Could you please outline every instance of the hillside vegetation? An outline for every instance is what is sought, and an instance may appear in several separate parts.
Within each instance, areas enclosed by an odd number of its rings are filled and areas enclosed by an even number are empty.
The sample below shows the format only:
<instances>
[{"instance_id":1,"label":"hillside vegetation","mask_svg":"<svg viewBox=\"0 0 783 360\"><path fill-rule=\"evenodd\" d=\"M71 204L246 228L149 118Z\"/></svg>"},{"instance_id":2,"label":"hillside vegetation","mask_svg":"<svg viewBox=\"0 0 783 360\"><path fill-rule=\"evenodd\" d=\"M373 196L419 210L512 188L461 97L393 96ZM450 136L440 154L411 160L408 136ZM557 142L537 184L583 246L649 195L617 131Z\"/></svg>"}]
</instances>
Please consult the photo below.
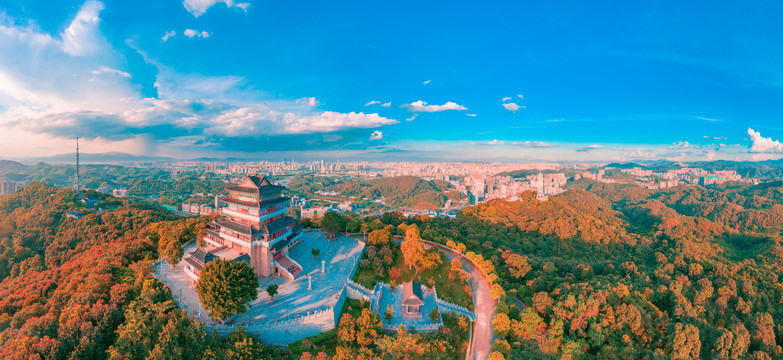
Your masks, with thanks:
<instances>
[{"instance_id":1,"label":"hillside vegetation","mask_svg":"<svg viewBox=\"0 0 783 360\"><path fill-rule=\"evenodd\" d=\"M505 292L496 311L500 319L494 326L499 339L494 346L510 358L542 358L558 356L587 359L771 359L783 356L780 346L783 342L783 286L779 281L783 273L782 218L783 184L741 185L737 184L713 187L685 186L654 192L631 185L581 182L565 193L540 204L529 196L518 202L493 201L467 209L455 220L417 219L423 237L436 241L461 243L490 261Z\"/></svg>"},{"instance_id":2,"label":"hillside vegetation","mask_svg":"<svg viewBox=\"0 0 783 360\"><path fill-rule=\"evenodd\" d=\"M237 332L226 338L208 334L199 321L187 317L175 304L169 289L149 276L153 260L159 256L156 249L170 241L182 242L182 238L173 238L171 234L186 234L188 229L195 229L204 219L175 219L171 215L141 206L126 204L114 210L86 215L79 221L64 216L66 211L79 206L71 190L60 190L38 183L32 183L16 194L0 197L0 331L0 359L202 359L250 357L259 358L278 356L281 350L267 347L243 332Z\"/></svg>"},{"instance_id":3,"label":"hillside vegetation","mask_svg":"<svg viewBox=\"0 0 783 360\"><path fill-rule=\"evenodd\" d=\"M448 182L438 180L428 181L412 176L399 176L401 177L382 178L341 183L332 186L331 189L347 197L353 196L367 199L384 198L389 205L419 209L441 209L449 199L457 200L463 198L462 194L456 192Z\"/></svg>"}]
</instances>

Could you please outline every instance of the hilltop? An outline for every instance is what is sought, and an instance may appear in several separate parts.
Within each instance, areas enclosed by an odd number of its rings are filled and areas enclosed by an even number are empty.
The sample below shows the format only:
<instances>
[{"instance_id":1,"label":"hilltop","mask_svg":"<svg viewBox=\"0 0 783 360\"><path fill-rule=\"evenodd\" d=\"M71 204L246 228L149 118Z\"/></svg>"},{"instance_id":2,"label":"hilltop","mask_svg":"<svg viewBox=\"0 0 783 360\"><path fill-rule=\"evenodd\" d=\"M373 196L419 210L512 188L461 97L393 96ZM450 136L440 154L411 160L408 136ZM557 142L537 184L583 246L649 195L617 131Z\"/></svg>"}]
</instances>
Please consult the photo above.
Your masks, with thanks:
<instances>
[{"instance_id":1,"label":"hilltop","mask_svg":"<svg viewBox=\"0 0 783 360\"><path fill-rule=\"evenodd\" d=\"M429 181L412 176L400 176L396 177L382 178L349 182L334 185L329 188L346 197L355 197L367 199L384 198L387 204L394 206L407 207L417 209L441 209L449 199L456 200L463 198L448 182L435 180Z\"/></svg>"}]
</instances>

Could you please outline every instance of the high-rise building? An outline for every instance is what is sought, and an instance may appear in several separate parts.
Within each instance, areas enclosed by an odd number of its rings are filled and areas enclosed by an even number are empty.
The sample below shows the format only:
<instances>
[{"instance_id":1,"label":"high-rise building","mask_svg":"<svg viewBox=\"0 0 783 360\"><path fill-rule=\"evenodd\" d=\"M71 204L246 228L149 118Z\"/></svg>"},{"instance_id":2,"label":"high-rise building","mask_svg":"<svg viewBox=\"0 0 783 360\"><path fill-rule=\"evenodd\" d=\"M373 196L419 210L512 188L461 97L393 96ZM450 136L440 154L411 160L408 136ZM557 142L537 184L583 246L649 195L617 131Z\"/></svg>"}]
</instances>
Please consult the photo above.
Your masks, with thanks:
<instances>
[{"instance_id":1,"label":"high-rise building","mask_svg":"<svg viewBox=\"0 0 783 360\"><path fill-rule=\"evenodd\" d=\"M286 216L289 206L289 198L282 194L283 187L271 184L265 177L250 175L237 185L225 188L229 194L222 199L228 205L222 210L224 217L210 223L204 238L206 247L197 249L184 259L187 263L186 268L191 276L197 280L201 270L208 262L217 257L238 261L245 261L253 268L256 276L281 276L293 279L302 273L302 266L287 256L289 248L297 244L301 237L301 229L295 225L296 221Z\"/></svg>"}]
</instances>

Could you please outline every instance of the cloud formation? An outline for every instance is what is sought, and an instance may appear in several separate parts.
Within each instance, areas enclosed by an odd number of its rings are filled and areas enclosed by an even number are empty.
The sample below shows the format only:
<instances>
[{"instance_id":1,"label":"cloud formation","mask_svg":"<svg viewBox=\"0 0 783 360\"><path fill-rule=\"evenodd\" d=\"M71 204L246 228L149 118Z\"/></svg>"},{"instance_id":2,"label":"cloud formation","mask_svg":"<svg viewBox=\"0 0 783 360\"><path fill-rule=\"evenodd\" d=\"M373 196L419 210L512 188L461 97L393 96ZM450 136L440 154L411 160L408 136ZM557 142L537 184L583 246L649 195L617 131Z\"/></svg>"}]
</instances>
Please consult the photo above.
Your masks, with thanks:
<instances>
[{"instance_id":1,"label":"cloud formation","mask_svg":"<svg viewBox=\"0 0 783 360\"><path fill-rule=\"evenodd\" d=\"M750 152L757 153L783 153L783 145L780 141L774 140L771 138L766 138L761 136L760 132L755 131L751 128L748 128L747 132L749 136L752 143L750 148Z\"/></svg>"},{"instance_id":2,"label":"cloud formation","mask_svg":"<svg viewBox=\"0 0 783 360\"><path fill-rule=\"evenodd\" d=\"M210 8L214 5L218 3L225 3L227 7L231 8L234 7L238 8L246 12L250 4L245 2L236 3L232 0L184 0L183 5L193 16L198 17L204 14Z\"/></svg>"},{"instance_id":3,"label":"cloud formation","mask_svg":"<svg viewBox=\"0 0 783 360\"><path fill-rule=\"evenodd\" d=\"M379 140L383 139L383 135L381 131L377 131L377 130L370 135L369 140L372 141Z\"/></svg>"},{"instance_id":4,"label":"cloud formation","mask_svg":"<svg viewBox=\"0 0 783 360\"><path fill-rule=\"evenodd\" d=\"M129 73L119 70L107 67L108 66L100 66L98 70L93 70L91 73L94 75L101 75L105 74L117 76L126 78L130 78L133 77Z\"/></svg>"},{"instance_id":5,"label":"cloud formation","mask_svg":"<svg viewBox=\"0 0 783 360\"><path fill-rule=\"evenodd\" d=\"M468 144L475 145L493 146L498 145L504 145L506 141L495 139L494 139L490 141L469 141Z\"/></svg>"},{"instance_id":6,"label":"cloud formation","mask_svg":"<svg viewBox=\"0 0 783 360\"><path fill-rule=\"evenodd\" d=\"M514 142L511 144L515 145L532 148L544 148L551 147L551 144L545 142L535 141L526 141L522 142Z\"/></svg>"},{"instance_id":7,"label":"cloud formation","mask_svg":"<svg viewBox=\"0 0 783 360\"><path fill-rule=\"evenodd\" d=\"M383 107L387 107L387 108L391 106L391 102L382 103L382 102L377 100L373 100L368 102L363 106L379 105Z\"/></svg>"},{"instance_id":8,"label":"cloud formation","mask_svg":"<svg viewBox=\"0 0 783 360\"><path fill-rule=\"evenodd\" d=\"M315 97L303 97L305 98L300 98L295 100L295 103L298 104L306 105L310 107L315 107L319 105L319 103L316 99Z\"/></svg>"},{"instance_id":9,"label":"cloud formation","mask_svg":"<svg viewBox=\"0 0 783 360\"><path fill-rule=\"evenodd\" d=\"M274 142L276 148L334 148L367 136L365 129L375 128L399 122L374 113L321 111L315 98L309 97L292 100L273 99L264 93L249 86L244 78L236 76L206 76L198 74L182 74L145 56L145 60L158 70L154 85L158 98L142 96L137 85L131 82L132 74L123 69L123 60L115 57L116 52L104 41L95 42L97 47L73 44L78 39L102 39L98 26L101 3L87 2L59 39L37 29L0 21L0 41L6 50L0 53L0 145L17 144L16 138L23 136L31 143L41 139L50 144L63 144L62 139L79 136L89 141L97 141L113 151L128 150L124 148L112 148L112 144L131 144L134 149L150 150L138 144L156 143L165 152L173 146L197 150L201 147L223 150L234 150L245 145L248 151L267 151L258 145L259 138ZM26 150L44 151L44 145L34 145ZM47 151L58 152L62 150L52 148Z\"/></svg>"},{"instance_id":10,"label":"cloud formation","mask_svg":"<svg viewBox=\"0 0 783 360\"><path fill-rule=\"evenodd\" d=\"M84 56L92 54L100 47L101 38L98 34L97 30L100 19L99 14L104 8L104 4L98 1L91 0L84 3L69 26L62 32L62 47L63 51L72 56Z\"/></svg>"},{"instance_id":11,"label":"cloud formation","mask_svg":"<svg viewBox=\"0 0 783 360\"><path fill-rule=\"evenodd\" d=\"M164 42L165 42L170 38L176 35L176 31L172 30L170 31L166 31L166 32L162 38L161 36L161 41Z\"/></svg>"},{"instance_id":12,"label":"cloud formation","mask_svg":"<svg viewBox=\"0 0 783 360\"><path fill-rule=\"evenodd\" d=\"M425 84L425 85L430 83L431 81L432 80L427 80L422 83Z\"/></svg>"},{"instance_id":13,"label":"cloud formation","mask_svg":"<svg viewBox=\"0 0 783 360\"><path fill-rule=\"evenodd\" d=\"M191 29L187 29L182 33L189 38L199 37L203 38L207 38L211 35L209 32L205 31L198 31Z\"/></svg>"},{"instance_id":14,"label":"cloud formation","mask_svg":"<svg viewBox=\"0 0 783 360\"><path fill-rule=\"evenodd\" d=\"M590 145L586 146L576 149L577 152L588 152L604 148L604 146L593 144L594 145Z\"/></svg>"},{"instance_id":15,"label":"cloud formation","mask_svg":"<svg viewBox=\"0 0 783 360\"><path fill-rule=\"evenodd\" d=\"M467 108L456 103L452 102L448 102L442 105L428 105L425 101L419 100L409 104L405 104L401 107L407 108L411 112L438 112L450 110L458 110L460 111L467 110Z\"/></svg>"},{"instance_id":16,"label":"cloud formation","mask_svg":"<svg viewBox=\"0 0 783 360\"><path fill-rule=\"evenodd\" d=\"M505 103L501 105L507 110L512 111L510 112L515 112L521 108L520 106L514 103Z\"/></svg>"}]
</instances>

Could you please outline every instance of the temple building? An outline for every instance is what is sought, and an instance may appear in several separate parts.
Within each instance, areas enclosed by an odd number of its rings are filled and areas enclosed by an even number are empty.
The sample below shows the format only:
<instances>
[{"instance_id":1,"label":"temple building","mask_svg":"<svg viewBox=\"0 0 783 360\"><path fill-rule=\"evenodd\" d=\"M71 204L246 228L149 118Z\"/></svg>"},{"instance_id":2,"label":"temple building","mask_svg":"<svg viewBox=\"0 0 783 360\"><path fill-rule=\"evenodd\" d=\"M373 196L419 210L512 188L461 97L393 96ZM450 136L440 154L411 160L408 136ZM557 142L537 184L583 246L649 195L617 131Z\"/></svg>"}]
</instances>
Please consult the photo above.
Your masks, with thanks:
<instances>
[{"instance_id":1,"label":"temple building","mask_svg":"<svg viewBox=\"0 0 783 360\"><path fill-rule=\"evenodd\" d=\"M302 266L287 256L288 249L298 243L301 237L301 228L295 225L296 221L285 215L288 210L290 199L282 194L283 187L272 184L264 177L250 174L237 185L227 187L228 195L221 199L227 206L222 209L223 217L210 223L203 239L206 247L197 249L185 256L186 272L197 282L201 269L209 262L216 258L246 262L253 268L256 275L265 277L278 276L294 279L302 273Z\"/></svg>"},{"instance_id":2,"label":"temple building","mask_svg":"<svg viewBox=\"0 0 783 360\"><path fill-rule=\"evenodd\" d=\"M422 290L420 283L412 281L402 283L403 291L402 300L403 318L412 318L414 319L422 317L421 310L420 308L424 305Z\"/></svg>"}]
</instances>

